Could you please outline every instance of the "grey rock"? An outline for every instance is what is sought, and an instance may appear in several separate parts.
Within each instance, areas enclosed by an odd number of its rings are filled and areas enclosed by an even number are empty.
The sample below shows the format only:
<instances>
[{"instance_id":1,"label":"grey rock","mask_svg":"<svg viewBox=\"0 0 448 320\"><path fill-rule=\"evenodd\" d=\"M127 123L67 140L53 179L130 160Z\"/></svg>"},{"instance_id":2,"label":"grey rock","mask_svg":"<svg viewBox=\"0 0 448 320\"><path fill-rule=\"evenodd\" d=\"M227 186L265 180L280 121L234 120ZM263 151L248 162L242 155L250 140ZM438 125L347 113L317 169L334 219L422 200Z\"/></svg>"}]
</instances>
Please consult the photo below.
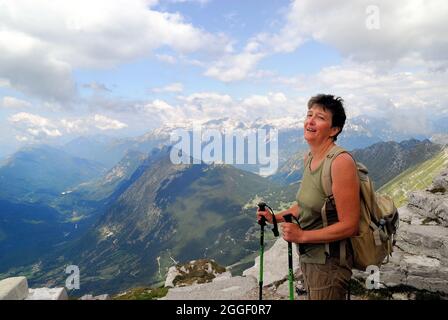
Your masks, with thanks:
<instances>
[{"instance_id":1,"label":"grey rock","mask_svg":"<svg viewBox=\"0 0 448 320\"><path fill-rule=\"evenodd\" d=\"M232 276L232 275L230 271L226 271L226 272L220 274L215 277L212 281L213 282L221 281L225 281L231 278Z\"/></svg>"},{"instance_id":2,"label":"grey rock","mask_svg":"<svg viewBox=\"0 0 448 320\"><path fill-rule=\"evenodd\" d=\"M289 298L289 281L285 281L280 285L279 285L276 291L276 295L277 294L286 298ZM296 297L295 286L294 287L294 297Z\"/></svg>"},{"instance_id":3,"label":"grey rock","mask_svg":"<svg viewBox=\"0 0 448 320\"><path fill-rule=\"evenodd\" d=\"M197 259L184 264L178 264L169 268L166 279L165 283L165 287L170 287L183 286L198 283L210 282L227 271L224 267L218 265L214 260L206 259ZM179 279L175 280L177 276Z\"/></svg>"},{"instance_id":4,"label":"grey rock","mask_svg":"<svg viewBox=\"0 0 448 320\"><path fill-rule=\"evenodd\" d=\"M437 259L448 258L448 228L438 225L416 225L401 223L397 237L397 245L401 249L412 254L429 256L439 258Z\"/></svg>"},{"instance_id":5,"label":"grey rock","mask_svg":"<svg viewBox=\"0 0 448 320\"><path fill-rule=\"evenodd\" d=\"M0 300L22 300L26 298L28 294L28 285L26 277L21 276L19 277L12 277L4 279L0 281Z\"/></svg>"},{"instance_id":6,"label":"grey rock","mask_svg":"<svg viewBox=\"0 0 448 320\"><path fill-rule=\"evenodd\" d=\"M238 276L236 277L232 277L224 281L216 281L202 284L198 284L182 287L171 288L162 300L235 300L239 300L248 292L258 286L257 279L250 277L244 277Z\"/></svg>"},{"instance_id":7,"label":"grey rock","mask_svg":"<svg viewBox=\"0 0 448 320\"><path fill-rule=\"evenodd\" d=\"M263 281L265 286L269 285L276 281L283 279L288 275L288 246L286 241L280 237L276 241L271 248L264 253L264 272ZM260 257L258 256L255 260L255 265L243 272L243 276L252 276L258 278L259 276ZM301 274L299 256L297 252L295 244L293 244L293 265L295 273Z\"/></svg>"},{"instance_id":8,"label":"grey rock","mask_svg":"<svg viewBox=\"0 0 448 320\"><path fill-rule=\"evenodd\" d=\"M443 192L444 189L446 193L447 191L448 193L448 169L444 169L433 181L432 191L433 190L440 190L440 192Z\"/></svg>"},{"instance_id":9,"label":"grey rock","mask_svg":"<svg viewBox=\"0 0 448 320\"><path fill-rule=\"evenodd\" d=\"M409 298L408 294L404 293L396 293L392 294L392 299L395 300L409 300Z\"/></svg>"},{"instance_id":10,"label":"grey rock","mask_svg":"<svg viewBox=\"0 0 448 320\"><path fill-rule=\"evenodd\" d=\"M61 287L59 288L41 288L29 289L29 293L25 300L68 300L68 296L66 291L65 288Z\"/></svg>"},{"instance_id":11,"label":"grey rock","mask_svg":"<svg viewBox=\"0 0 448 320\"><path fill-rule=\"evenodd\" d=\"M433 193L426 191L416 191L411 193L410 193L408 197L409 201L408 205L410 209L416 211L416 214L420 215L426 218L432 219L436 221L441 225L448 228L448 196L443 193Z\"/></svg>"},{"instance_id":12,"label":"grey rock","mask_svg":"<svg viewBox=\"0 0 448 320\"><path fill-rule=\"evenodd\" d=\"M111 300L110 296L108 294L104 294L96 296L94 296L91 294L86 294L88 295L84 295L78 299L81 300Z\"/></svg>"},{"instance_id":13,"label":"grey rock","mask_svg":"<svg viewBox=\"0 0 448 320\"><path fill-rule=\"evenodd\" d=\"M180 273L176 267L177 266L171 266L168 270L164 286L167 287L174 287L173 281L176 277L176 276L180 275Z\"/></svg>"}]
</instances>

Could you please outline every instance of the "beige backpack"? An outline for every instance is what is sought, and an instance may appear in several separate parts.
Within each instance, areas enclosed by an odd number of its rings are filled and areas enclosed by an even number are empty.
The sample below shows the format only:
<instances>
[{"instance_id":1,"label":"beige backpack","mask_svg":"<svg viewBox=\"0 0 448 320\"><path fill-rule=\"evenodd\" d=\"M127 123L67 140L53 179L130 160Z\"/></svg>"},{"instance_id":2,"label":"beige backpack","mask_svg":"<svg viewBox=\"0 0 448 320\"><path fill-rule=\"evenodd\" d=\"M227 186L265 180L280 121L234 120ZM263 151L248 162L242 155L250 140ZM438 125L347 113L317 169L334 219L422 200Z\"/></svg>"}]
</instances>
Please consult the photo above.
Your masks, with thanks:
<instances>
[{"instance_id":1,"label":"beige backpack","mask_svg":"<svg viewBox=\"0 0 448 320\"><path fill-rule=\"evenodd\" d=\"M399 224L399 219L398 212L392 199L388 197L375 192L372 182L369 177L367 168L363 164L356 162L360 184L361 210L359 229L358 235L350 238L351 243L354 253L354 262L353 267L363 271L370 265L380 266L387 256L387 262L392 253L396 238L396 234ZM328 226L326 215L327 210L335 209L334 199L332 195L331 166L332 161L340 154L348 151L338 146L334 146L330 151L324 160L322 172L322 185L327 199L321 211L324 227ZM341 240L340 247L341 263L346 264L346 240ZM329 254L329 244L325 244L326 253Z\"/></svg>"}]
</instances>

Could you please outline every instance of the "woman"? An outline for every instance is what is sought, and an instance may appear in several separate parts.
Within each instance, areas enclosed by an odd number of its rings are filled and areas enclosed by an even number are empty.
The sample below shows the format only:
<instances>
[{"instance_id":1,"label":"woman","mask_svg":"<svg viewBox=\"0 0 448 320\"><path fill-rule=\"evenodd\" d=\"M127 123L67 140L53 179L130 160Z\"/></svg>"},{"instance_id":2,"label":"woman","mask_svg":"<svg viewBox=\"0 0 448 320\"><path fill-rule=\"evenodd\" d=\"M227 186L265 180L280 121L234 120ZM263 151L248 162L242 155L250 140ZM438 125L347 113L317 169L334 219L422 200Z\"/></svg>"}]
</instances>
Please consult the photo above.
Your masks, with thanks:
<instances>
[{"instance_id":1,"label":"woman","mask_svg":"<svg viewBox=\"0 0 448 320\"><path fill-rule=\"evenodd\" d=\"M300 261L308 296L311 300L345 299L352 273L353 255L350 241L340 241L357 235L360 216L360 189L356 165L349 153L341 153L333 159L331 166L332 189L336 211L327 215L328 223L325 228L321 213L321 209L325 202L326 196L321 181L322 165L326 156L334 146L338 136L342 131L346 118L342 98L320 94L310 99L308 103L308 110L304 126L304 137L309 146L309 152L304 159L304 171L301 184L296 199L296 203L289 209L276 214L277 222L284 222L283 215L290 213L297 217L300 225L293 223L282 223L283 239L300 245L301 249ZM257 211L257 219L263 216L272 224L272 216L265 211ZM341 259L340 250L345 250L345 260Z\"/></svg>"}]
</instances>

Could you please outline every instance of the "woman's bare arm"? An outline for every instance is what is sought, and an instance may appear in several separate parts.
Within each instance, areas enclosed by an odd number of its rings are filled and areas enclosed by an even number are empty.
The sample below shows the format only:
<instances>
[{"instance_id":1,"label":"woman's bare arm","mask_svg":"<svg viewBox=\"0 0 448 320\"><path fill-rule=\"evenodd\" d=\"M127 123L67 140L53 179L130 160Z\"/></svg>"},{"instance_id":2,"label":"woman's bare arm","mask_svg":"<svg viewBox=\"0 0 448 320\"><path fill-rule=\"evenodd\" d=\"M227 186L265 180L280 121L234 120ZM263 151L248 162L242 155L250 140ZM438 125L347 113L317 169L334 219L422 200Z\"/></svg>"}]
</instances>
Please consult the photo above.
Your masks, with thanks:
<instances>
[{"instance_id":1,"label":"woman's bare arm","mask_svg":"<svg viewBox=\"0 0 448 320\"><path fill-rule=\"evenodd\" d=\"M301 243L323 243L335 241L347 238L356 235L358 230L360 215L360 189L358 175L355 163L349 154L343 153L336 158L333 162L331 171L332 177L332 189L338 214L338 222L322 229L305 231L300 229L297 225L291 225L285 227L283 231L287 233L286 240Z\"/></svg>"}]
</instances>

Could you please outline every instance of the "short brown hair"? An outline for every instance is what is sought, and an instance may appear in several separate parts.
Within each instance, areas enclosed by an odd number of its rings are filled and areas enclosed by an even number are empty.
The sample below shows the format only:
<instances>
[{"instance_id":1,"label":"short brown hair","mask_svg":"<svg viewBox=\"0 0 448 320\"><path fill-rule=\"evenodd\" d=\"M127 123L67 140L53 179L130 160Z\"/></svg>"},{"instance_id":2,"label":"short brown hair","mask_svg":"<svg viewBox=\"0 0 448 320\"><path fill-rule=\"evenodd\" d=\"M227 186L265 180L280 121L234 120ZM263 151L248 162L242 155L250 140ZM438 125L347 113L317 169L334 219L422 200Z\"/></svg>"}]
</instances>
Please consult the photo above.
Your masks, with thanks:
<instances>
[{"instance_id":1,"label":"short brown hair","mask_svg":"<svg viewBox=\"0 0 448 320\"><path fill-rule=\"evenodd\" d=\"M337 136L341 133L344 126L346 120L346 116L343 104L344 100L340 97L335 97L334 95L324 94L318 94L318 95L311 97L308 103L308 109L311 109L312 106L316 104L322 107L324 111L329 110L332 115L332 127L337 127L341 129L336 135L332 137L334 142L337 140Z\"/></svg>"}]
</instances>

